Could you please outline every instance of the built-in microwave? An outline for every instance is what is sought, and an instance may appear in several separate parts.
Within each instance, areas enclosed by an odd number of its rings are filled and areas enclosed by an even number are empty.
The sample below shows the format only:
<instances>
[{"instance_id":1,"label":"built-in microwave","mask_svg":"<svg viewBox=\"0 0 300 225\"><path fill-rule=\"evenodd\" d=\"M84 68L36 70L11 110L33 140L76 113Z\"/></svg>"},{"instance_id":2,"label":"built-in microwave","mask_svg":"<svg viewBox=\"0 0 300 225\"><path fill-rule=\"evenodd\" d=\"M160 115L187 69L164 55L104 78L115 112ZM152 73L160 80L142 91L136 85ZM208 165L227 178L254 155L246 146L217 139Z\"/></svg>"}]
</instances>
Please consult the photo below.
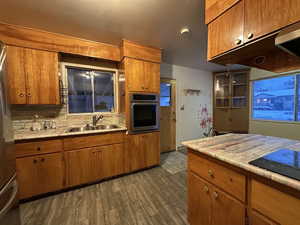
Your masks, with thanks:
<instances>
[{"instance_id":1,"label":"built-in microwave","mask_svg":"<svg viewBox=\"0 0 300 225\"><path fill-rule=\"evenodd\" d=\"M158 130L159 128L159 96L155 94L137 93L131 93L130 96L130 126L129 131L133 133L149 131L154 130Z\"/></svg>"}]
</instances>

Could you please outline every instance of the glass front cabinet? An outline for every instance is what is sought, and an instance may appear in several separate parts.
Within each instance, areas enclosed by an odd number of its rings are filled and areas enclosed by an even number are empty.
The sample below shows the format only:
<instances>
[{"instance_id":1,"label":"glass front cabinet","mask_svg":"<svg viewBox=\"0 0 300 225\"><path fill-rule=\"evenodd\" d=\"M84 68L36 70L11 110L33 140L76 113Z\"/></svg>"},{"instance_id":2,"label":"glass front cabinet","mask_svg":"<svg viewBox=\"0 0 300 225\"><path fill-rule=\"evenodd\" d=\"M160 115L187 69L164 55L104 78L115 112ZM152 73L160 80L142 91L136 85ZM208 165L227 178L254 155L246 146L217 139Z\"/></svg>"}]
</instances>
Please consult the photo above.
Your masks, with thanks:
<instances>
[{"instance_id":1,"label":"glass front cabinet","mask_svg":"<svg viewBox=\"0 0 300 225\"><path fill-rule=\"evenodd\" d=\"M237 71L223 72L214 73L214 91L213 89L214 97L214 129L219 133L235 132L242 133L247 133L249 125L248 126L249 120L249 70L245 70L241 71Z\"/></svg>"}]
</instances>

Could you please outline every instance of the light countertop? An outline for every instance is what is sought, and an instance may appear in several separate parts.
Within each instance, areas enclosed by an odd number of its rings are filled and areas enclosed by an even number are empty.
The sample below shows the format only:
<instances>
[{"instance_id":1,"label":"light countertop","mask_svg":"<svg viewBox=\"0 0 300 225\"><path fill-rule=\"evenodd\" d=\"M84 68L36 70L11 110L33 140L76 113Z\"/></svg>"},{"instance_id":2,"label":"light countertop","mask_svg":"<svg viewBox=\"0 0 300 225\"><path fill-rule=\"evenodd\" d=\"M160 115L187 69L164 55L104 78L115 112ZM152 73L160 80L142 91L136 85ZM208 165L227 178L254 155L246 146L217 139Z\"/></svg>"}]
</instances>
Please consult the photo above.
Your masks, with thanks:
<instances>
[{"instance_id":1,"label":"light countertop","mask_svg":"<svg viewBox=\"0 0 300 225\"><path fill-rule=\"evenodd\" d=\"M81 131L77 132L66 132L67 128L61 128L45 130L37 131L32 131L28 130L18 131L16 134L15 132L14 138L16 141L21 140L26 140L43 138L60 137L68 136L81 135L104 133L120 131L125 131L128 129L124 127L120 127L118 128L111 129L99 130Z\"/></svg>"},{"instance_id":2,"label":"light countertop","mask_svg":"<svg viewBox=\"0 0 300 225\"><path fill-rule=\"evenodd\" d=\"M300 152L300 141L292 140L281 138L250 134L228 134L224 135L188 141L181 143L185 146L195 151L197 151L245 170L291 187L300 191L300 181L291 178L248 164L249 162L265 155L283 148L298 151Z\"/></svg>"}]
</instances>

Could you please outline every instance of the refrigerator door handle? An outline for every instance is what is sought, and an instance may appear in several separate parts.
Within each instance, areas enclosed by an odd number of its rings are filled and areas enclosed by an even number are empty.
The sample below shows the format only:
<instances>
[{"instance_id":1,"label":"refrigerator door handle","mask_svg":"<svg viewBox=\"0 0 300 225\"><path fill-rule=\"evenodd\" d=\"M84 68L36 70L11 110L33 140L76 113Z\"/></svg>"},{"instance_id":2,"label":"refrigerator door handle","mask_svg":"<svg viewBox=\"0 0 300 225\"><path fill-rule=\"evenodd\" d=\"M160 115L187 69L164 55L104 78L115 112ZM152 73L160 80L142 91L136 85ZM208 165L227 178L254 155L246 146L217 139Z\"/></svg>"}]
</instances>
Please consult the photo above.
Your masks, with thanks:
<instances>
[{"instance_id":1,"label":"refrigerator door handle","mask_svg":"<svg viewBox=\"0 0 300 225\"><path fill-rule=\"evenodd\" d=\"M13 189L12 193L10 198L2 209L0 209L0 219L8 212L13 205L13 203L17 195L18 191L18 185L16 180L15 179L11 182L5 187L4 187L0 193L0 195L4 194L7 190L12 189Z\"/></svg>"}]
</instances>

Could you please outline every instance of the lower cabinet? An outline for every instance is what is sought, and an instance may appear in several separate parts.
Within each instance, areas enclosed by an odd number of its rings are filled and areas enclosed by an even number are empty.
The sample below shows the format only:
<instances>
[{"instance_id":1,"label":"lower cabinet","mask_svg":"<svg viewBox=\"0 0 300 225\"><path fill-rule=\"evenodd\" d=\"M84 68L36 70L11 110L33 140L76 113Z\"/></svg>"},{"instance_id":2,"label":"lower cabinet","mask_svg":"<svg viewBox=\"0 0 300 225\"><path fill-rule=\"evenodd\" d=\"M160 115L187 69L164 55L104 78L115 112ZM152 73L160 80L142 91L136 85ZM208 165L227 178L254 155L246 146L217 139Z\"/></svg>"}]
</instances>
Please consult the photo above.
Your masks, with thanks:
<instances>
[{"instance_id":1,"label":"lower cabinet","mask_svg":"<svg viewBox=\"0 0 300 225\"><path fill-rule=\"evenodd\" d=\"M135 171L144 168L150 167L159 164L160 158L160 132L153 132L151 133L147 133L128 135L126 139L126 144L125 171L128 172Z\"/></svg>"},{"instance_id":2,"label":"lower cabinet","mask_svg":"<svg viewBox=\"0 0 300 225\"><path fill-rule=\"evenodd\" d=\"M92 148L84 148L84 149L65 152L66 164L67 186L69 187L78 185L91 182L93 178L91 172L92 153Z\"/></svg>"},{"instance_id":3,"label":"lower cabinet","mask_svg":"<svg viewBox=\"0 0 300 225\"><path fill-rule=\"evenodd\" d=\"M69 187L87 183L118 175L124 173L124 144L115 144L111 145L101 146L89 148L84 148L80 150L69 151L65 153L66 155L67 173L68 181L67 183Z\"/></svg>"},{"instance_id":4,"label":"lower cabinet","mask_svg":"<svg viewBox=\"0 0 300 225\"><path fill-rule=\"evenodd\" d=\"M199 177L190 172L189 173L189 177L188 184L189 188L188 193L188 219L190 224L193 225L245 225L245 206L237 200L232 197L219 189L203 180Z\"/></svg>"},{"instance_id":5,"label":"lower cabinet","mask_svg":"<svg viewBox=\"0 0 300 225\"><path fill-rule=\"evenodd\" d=\"M62 189L64 186L64 168L63 157L62 153L55 153L39 156L33 156L21 158L17 158L17 176L20 187L19 190L20 190L19 194L21 199L30 197L44 193L50 192Z\"/></svg>"},{"instance_id":6,"label":"lower cabinet","mask_svg":"<svg viewBox=\"0 0 300 225\"><path fill-rule=\"evenodd\" d=\"M124 142L124 132L115 132L115 133L95 135L77 136L69 137L62 139L20 141L16 143L17 150L17 175L20 186L20 199L25 199L31 197L80 185L90 183L114 176L149 167L159 164L160 157L159 141L160 133L156 132L133 135L126 135L126 142Z\"/></svg>"}]
</instances>

